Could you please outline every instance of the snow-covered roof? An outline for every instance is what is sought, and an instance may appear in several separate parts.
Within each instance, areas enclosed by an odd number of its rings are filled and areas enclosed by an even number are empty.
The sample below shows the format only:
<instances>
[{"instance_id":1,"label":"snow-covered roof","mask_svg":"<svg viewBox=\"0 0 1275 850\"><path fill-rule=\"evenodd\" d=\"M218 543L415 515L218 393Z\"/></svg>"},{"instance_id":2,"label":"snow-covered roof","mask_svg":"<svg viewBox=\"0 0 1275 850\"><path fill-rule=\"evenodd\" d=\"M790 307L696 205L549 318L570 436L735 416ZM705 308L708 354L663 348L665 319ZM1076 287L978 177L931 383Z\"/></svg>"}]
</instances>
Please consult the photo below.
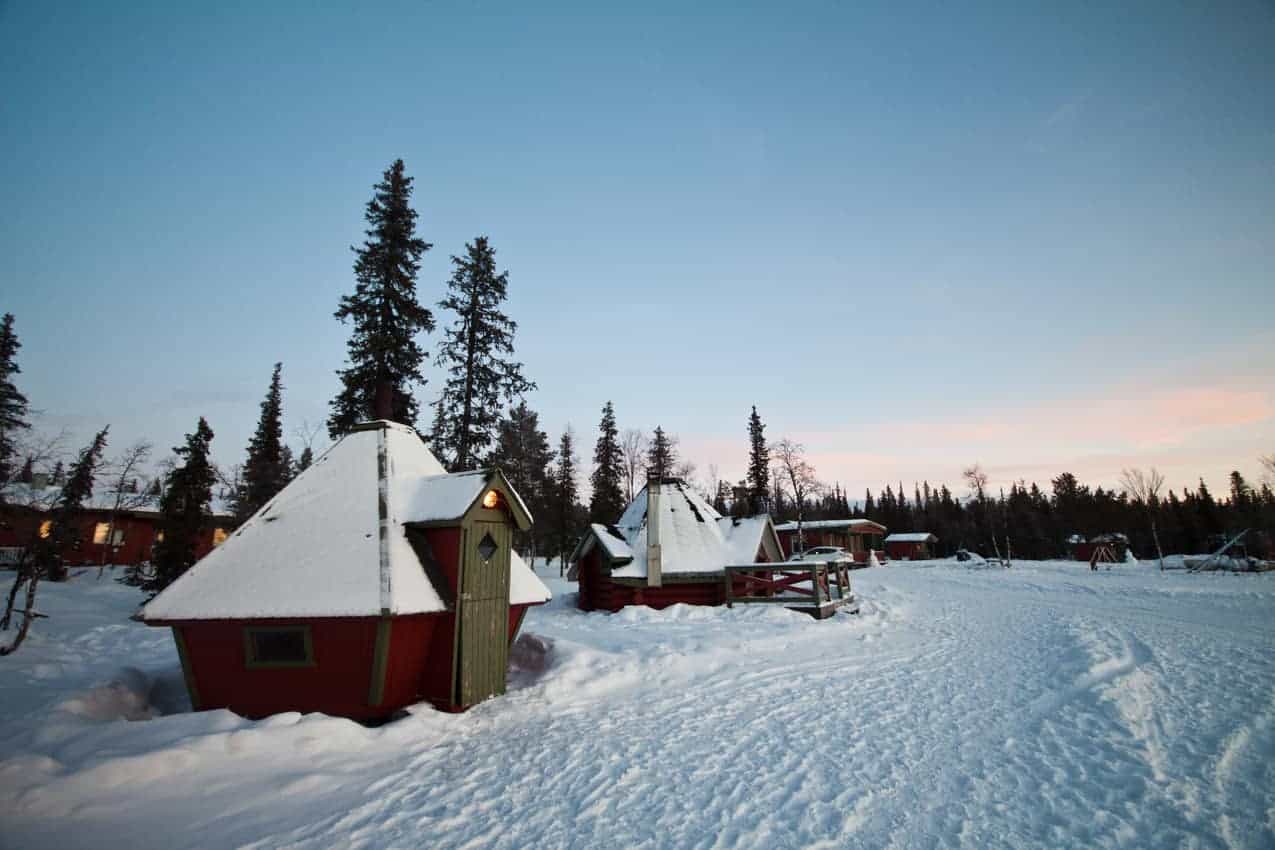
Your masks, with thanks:
<instances>
[{"instance_id":1,"label":"snow-covered roof","mask_svg":"<svg viewBox=\"0 0 1275 850\"><path fill-rule=\"evenodd\" d=\"M516 551L511 551L510 578L510 605L532 605L548 602L551 598L551 593L548 588Z\"/></svg>"},{"instance_id":2,"label":"snow-covered roof","mask_svg":"<svg viewBox=\"0 0 1275 850\"><path fill-rule=\"evenodd\" d=\"M783 559L782 548L768 514L741 518L722 517L718 521L719 525L724 525L723 532L728 548L728 564L743 564L755 562L757 554L769 537L773 545L771 556L779 560Z\"/></svg>"},{"instance_id":3,"label":"snow-covered roof","mask_svg":"<svg viewBox=\"0 0 1275 850\"><path fill-rule=\"evenodd\" d=\"M699 494L679 480L667 479L660 482L652 481L640 491L614 526L593 525L573 556L576 561L598 544L611 562L612 576L622 578L648 578L648 540L651 523L658 524L661 576L721 573L724 565L754 562L765 535L774 533L768 515L738 520L723 517ZM653 517L648 509L652 489L658 496Z\"/></svg>"},{"instance_id":4,"label":"snow-covered roof","mask_svg":"<svg viewBox=\"0 0 1275 850\"><path fill-rule=\"evenodd\" d=\"M461 518L475 502L495 472L447 474L412 428L380 421L362 427L338 441L217 548L143 608L143 618L149 621L432 613L447 609L441 593L433 586L407 536L407 524ZM550 593L518 557L511 560L511 601L545 601ZM378 505L385 504L384 529ZM379 476L383 456L385 476Z\"/></svg>"},{"instance_id":5,"label":"snow-covered roof","mask_svg":"<svg viewBox=\"0 0 1275 850\"><path fill-rule=\"evenodd\" d=\"M882 525L873 521L861 518L840 519L807 521L801 524L803 529L834 529L845 528L853 532L874 534L886 532L886 528ZM795 532L799 525L795 522L788 522L774 526L778 532Z\"/></svg>"},{"instance_id":6,"label":"snow-covered roof","mask_svg":"<svg viewBox=\"0 0 1275 850\"><path fill-rule=\"evenodd\" d=\"M908 533L897 533L891 534L885 537L884 542L888 543L892 542L903 543L918 543L935 542L938 538L933 533L923 532L910 532Z\"/></svg>"},{"instance_id":7,"label":"snow-covered roof","mask_svg":"<svg viewBox=\"0 0 1275 850\"><path fill-rule=\"evenodd\" d=\"M600 546L609 560L613 562L626 562L632 560L633 554L622 532L614 526L594 523L590 525L589 532L582 537L570 558L573 563L588 554L594 546Z\"/></svg>"}]
</instances>

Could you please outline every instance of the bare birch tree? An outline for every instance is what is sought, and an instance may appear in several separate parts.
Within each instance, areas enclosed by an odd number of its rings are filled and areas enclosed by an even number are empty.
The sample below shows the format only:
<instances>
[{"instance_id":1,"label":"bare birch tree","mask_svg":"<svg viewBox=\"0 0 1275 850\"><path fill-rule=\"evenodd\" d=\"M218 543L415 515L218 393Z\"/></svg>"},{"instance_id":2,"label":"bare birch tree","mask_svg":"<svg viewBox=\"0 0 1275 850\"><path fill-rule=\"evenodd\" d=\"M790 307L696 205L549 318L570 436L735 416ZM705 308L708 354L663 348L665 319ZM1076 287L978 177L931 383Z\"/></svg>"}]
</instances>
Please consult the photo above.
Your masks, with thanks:
<instances>
[{"instance_id":1,"label":"bare birch tree","mask_svg":"<svg viewBox=\"0 0 1275 850\"><path fill-rule=\"evenodd\" d=\"M644 468L648 449L647 438L644 432L638 429L629 428L623 431L620 439L623 473L626 489L626 503L631 502L635 495L640 474Z\"/></svg>"},{"instance_id":2,"label":"bare birch tree","mask_svg":"<svg viewBox=\"0 0 1275 850\"><path fill-rule=\"evenodd\" d=\"M108 526L105 544L102 550L97 577L102 578L109 553L114 554L116 529L118 518L122 512L140 507L148 501L148 485L144 487L138 479L153 450L153 444L145 440L141 440L128 447L120 456L111 460L102 471L109 477L110 483L106 491L111 504L108 516Z\"/></svg>"},{"instance_id":3,"label":"bare birch tree","mask_svg":"<svg viewBox=\"0 0 1275 850\"><path fill-rule=\"evenodd\" d=\"M805 446L788 438L785 438L769 445L769 450L772 462L772 476L778 489L786 490L793 500L796 510L797 532L797 543L794 551L804 551L804 511L807 500L822 491L823 485L818 481L814 469L805 459Z\"/></svg>"},{"instance_id":4,"label":"bare birch tree","mask_svg":"<svg viewBox=\"0 0 1275 850\"><path fill-rule=\"evenodd\" d=\"M981 465L976 463L972 466L963 470L962 475L972 493L979 502L985 501L985 493L989 478L987 474L981 467Z\"/></svg>"},{"instance_id":5,"label":"bare birch tree","mask_svg":"<svg viewBox=\"0 0 1275 850\"><path fill-rule=\"evenodd\" d=\"M1159 538L1155 514L1156 506L1159 500L1159 495L1164 483L1164 476L1153 467L1145 472L1138 468L1122 470L1120 481L1125 490L1138 502L1142 505L1149 522L1159 561L1160 569L1164 570L1164 557Z\"/></svg>"}]
</instances>

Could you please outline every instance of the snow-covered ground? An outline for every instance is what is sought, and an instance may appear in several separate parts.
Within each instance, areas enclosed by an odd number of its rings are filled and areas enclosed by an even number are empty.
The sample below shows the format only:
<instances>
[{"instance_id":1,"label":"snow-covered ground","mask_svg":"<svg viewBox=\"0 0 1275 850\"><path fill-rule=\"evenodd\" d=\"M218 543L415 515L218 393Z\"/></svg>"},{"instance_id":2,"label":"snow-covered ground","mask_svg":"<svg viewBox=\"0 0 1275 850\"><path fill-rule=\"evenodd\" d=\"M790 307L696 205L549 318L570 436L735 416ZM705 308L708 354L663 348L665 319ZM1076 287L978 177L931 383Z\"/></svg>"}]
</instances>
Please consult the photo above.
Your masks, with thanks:
<instances>
[{"instance_id":1,"label":"snow-covered ground","mask_svg":"<svg viewBox=\"0 0 1275 850\"><path fill-rule=\"evenodd\" d=\"M614 616L575 611L570 584L553 579L554 602L530 614L524 630L554 642L547 670L518 670L509 694L457 716L420 708L409 717L376 729L324 716L283 715L254 723L224 712L189 713L169 632L128 622L139 595L89 571L63 586L43 585L40 608L50 614L16 656L0 660L0 846L7 848L363 847L500 848L1130 847L1275 848L1275 575L1183 574L1124 564L1095 573L1075 562L1018 562L1012 570L919 561L857 571L852 578L864 601L862 614L819 621L777 608L628 610Z\"/></svg>"}]
</instances>

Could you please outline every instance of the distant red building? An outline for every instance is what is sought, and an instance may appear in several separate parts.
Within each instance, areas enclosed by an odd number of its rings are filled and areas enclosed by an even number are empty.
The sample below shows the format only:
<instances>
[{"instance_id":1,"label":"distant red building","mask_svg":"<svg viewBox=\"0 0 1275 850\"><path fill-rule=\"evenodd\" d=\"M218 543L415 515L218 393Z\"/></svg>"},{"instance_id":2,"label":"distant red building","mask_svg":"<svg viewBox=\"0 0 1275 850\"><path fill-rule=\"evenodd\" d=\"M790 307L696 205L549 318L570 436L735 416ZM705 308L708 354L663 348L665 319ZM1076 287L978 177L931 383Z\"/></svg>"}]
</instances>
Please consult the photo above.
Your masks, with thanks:
<instances>
[{"instance_id":1,"label":"distant red building","mask_svg":"<svg viewBox=\"0 0 1275 850\"><path fill-rule=\"evenodd\" d=\"M857 562L867 562L871 554L875 553L878 560L886 560L887 556L882 544L882 539L888 529L878 523L860 517L843 519L806 521L801 527L805 550L817 546L833 546L841 548L852 554ZM790 558L796 553L798 524L794 521L775 526L786 558Z\"/></svg>"},{"instance_id":2,"label":"distant red building","mask_svg":"<svg viewBox=\"0 0 1275 850\"><path fill-rule=\"evenodd\" d=\"M1096 553L1101 547L1106 547L1117 562L1122 562L1126 559L1129 543L1127 536L1122 533L1107 533L1092 537L1087 540L1079 535L1073 535L1068 541L1074 560L1090 562Z\"/></svg>"},{"instance_id":3,"label":"distant red building","mask_svg":"<svg viewBox=\"0 0 1275 850\"><path fill-rule=\"evenodd\" d=\"M413 429L382 421L362 424L327 451L217 548L143 608L144 623L172 629L194 709L224 708L252 718L287 711L316 712L359 719L384 718L425 699L443 710L458 711L505 690L509 649L529 607L547 602L549 591L512 549L513 533L530 527L530 515L499 469L447 474Z\"/></svg>"},{"instance_id":4,"label":"distant red building","mask_svg":"<svg viewBox=\"0 0 1275 850\"><path fill-rule=\"evenodd\" d=\"M934 557L933 545L938 542L937 536L931 533L923 532L892 533L884 539L885 550L889 558L899 560L922 560Z\"/></svg>"},{"instance_id":5,"label":"distant red building","mask_svg":"<svg viewBox=\"0 0 1275 850\"><path fill-rule=\"evenodd\" d=\"M114 498L94 496L80 514L78 533L62 554L65 563L71 566L111 564L132 565L148 561L157 542L160 515L154 503L114 510ZM0 508L0 569L16 562L21 551L49 527L49 509L56 501L61 488L17 486L8 495L8 502ZM233 517L225 510L214 513L206 530L197 542L196 555L201 558L223 541L234 527Z\"/></svg>"}]
</instances>

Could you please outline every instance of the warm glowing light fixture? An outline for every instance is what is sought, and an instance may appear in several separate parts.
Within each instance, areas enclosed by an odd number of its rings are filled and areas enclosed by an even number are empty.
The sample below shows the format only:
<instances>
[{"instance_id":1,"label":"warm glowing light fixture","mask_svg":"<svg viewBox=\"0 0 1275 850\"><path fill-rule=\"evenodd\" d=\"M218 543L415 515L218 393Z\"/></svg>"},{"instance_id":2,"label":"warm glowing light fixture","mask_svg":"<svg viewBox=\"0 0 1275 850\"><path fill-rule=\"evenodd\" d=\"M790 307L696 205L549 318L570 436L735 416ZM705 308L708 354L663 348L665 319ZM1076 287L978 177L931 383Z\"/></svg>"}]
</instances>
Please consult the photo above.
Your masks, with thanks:
<instances>
[{"instance_id":1,"label":"warm glowing light fixture","mask_svg":"<svg viewBox=\"0 0 1275 850\"><path fill-rule=\"evenodd\" d=\"M483 507L489 509L494 509L498 506L500 499L499 494L495 489L486 491L483 497L482 502Z\"/></svg>"}]
</instances>

